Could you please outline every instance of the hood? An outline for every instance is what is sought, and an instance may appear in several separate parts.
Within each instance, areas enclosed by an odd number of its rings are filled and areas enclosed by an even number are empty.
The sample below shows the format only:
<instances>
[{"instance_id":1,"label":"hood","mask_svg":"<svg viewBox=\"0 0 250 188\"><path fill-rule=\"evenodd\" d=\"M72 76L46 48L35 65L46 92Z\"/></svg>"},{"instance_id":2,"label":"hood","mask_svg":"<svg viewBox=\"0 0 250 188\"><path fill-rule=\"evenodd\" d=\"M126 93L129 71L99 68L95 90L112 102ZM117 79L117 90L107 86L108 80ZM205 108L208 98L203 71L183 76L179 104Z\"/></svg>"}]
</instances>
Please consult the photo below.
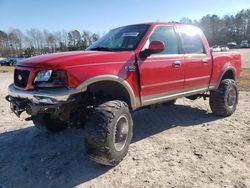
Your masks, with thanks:
<instances>
[{"instance_id":1,"label":"hood","mask_svg":"<svg viewBox=\"0 0 250 188\"><path fill-rule=\"evenodd\" d=\"M65 68L71 66L75 66L85 64L101 63L126 61L130 59L134 54L134 51L118 52L96 51L75 51L73 52L63 52L45 55L42 55L26 59L18 63L17 66L33 67L40 68L45 68L60 69Z\"/></svg>"}]
</instances>

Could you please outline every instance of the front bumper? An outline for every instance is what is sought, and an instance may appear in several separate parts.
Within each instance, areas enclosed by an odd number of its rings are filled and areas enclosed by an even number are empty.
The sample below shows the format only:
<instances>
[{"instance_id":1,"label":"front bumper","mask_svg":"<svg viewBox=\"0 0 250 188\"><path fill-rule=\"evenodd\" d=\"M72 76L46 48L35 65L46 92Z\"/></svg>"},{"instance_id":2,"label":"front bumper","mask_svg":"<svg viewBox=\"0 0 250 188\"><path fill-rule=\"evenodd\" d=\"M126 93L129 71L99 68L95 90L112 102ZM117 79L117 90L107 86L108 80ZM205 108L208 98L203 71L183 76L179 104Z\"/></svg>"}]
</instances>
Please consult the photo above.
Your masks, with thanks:
<instances>
[{"instance_id":1,"label":"front bumper","mask_svg":"<svg viewBox=\"0 0 250 188\"><path fill-rule=\"evenodd\" d=\"M15 98L26 99L30 101L35 104L57 104L59 103L68 101L72 95L78 93L79 91L74 89L62 88L46 88L31 90L20 90L16 88L15 88L14 84L10 84L8 88L9 97Z\"/></svg>"},{"instance_id":2,"label":"front bumper","mask_svg":"<svg viewBox=\"0 0 250 188\"><path fill-rule=\"evenodd\" d=\"M19 117L22 112L26 111L28 115L34 116L38 114L39 113L53 113L53 114L58 116L58 114L63 113L64 110L66 106L72 106L74 99L74 94L80 93L79 92L79 91L74 89L62 88L47 88L32 90L20 90L16 88L15 88L14 84L10 84L8 90L9 95L5 99L10 102L10 107L13 112ZM65 116L66 118L69 116Z\"/></svg>"}]
</instances>

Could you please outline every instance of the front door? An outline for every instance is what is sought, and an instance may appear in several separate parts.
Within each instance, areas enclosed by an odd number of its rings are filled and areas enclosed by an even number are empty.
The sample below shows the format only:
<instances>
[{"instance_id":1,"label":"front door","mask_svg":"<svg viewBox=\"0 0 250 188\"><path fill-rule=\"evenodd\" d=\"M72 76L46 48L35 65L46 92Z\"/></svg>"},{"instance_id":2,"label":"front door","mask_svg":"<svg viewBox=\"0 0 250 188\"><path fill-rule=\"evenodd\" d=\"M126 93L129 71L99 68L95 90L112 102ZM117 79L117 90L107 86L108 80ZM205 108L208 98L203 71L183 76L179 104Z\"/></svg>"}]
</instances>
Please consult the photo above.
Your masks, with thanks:
<instances>
[{"instance_id":1,"label":"front door","mask_svg":"<svg viewBox=\"0 0 250 188\"><path fill-rule=\"evenodd\" d=\"M183 90L184 82L184 71L183 67L184 59L184 55L179 54L178 41L175 31L174 27L170 26L156 26L149 38L147 44L151 42L156 40L164 42L166 48L160 53L154 54L147 58L139 61L140 82L140 86L141 101L143 106L172 99L175 95Z\"/></svg>"}]
</instances>

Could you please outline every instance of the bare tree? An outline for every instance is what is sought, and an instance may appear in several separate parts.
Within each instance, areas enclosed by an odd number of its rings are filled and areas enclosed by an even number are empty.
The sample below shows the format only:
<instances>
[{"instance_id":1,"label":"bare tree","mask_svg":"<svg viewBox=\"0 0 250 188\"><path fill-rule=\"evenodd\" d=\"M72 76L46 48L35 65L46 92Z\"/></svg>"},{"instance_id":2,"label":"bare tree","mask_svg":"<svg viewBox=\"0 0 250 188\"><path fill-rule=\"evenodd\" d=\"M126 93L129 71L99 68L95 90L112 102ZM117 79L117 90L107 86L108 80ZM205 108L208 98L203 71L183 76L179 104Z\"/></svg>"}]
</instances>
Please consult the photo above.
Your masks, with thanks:
<instances>
[{"instance_id":1,"label":"bare tree","mask_svg":"<svg viewBox=\"0 0 250 188\"><path fill-rule=\"evenodd\" d=\"M0 54L0 56L6 57L9 56L8 45L8 34L3 31L0 31L0 51L1 49Z\"/></svg>"}]
</instances>

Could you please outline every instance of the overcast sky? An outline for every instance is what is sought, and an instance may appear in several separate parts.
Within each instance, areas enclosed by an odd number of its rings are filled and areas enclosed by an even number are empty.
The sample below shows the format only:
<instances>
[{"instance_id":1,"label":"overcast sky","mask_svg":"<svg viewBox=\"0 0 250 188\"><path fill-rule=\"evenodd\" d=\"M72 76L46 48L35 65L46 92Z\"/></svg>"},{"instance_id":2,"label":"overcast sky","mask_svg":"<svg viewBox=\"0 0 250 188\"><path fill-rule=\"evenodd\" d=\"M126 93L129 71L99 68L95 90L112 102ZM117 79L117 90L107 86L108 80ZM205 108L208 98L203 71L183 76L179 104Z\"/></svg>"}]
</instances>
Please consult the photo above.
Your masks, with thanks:
<instances>
[{"instance_id":1,"label":"overcast sky","mask_svg":"<svg viewBox=\"0 0 250 188\"><path fill-rule=\"evenodd\" d=\"M4 30L6 31L11 27L18 28L24 31L31 28L46 29L50 31L78 29L80 31L84 29L89 31L101 33L118 26L137 23L153 21L178 21L183 17L188 17L192 19L198 19L207 14L216 14L220 16L227 14L236 14L239 10L250 8L250 0L197 0L174 0L170 1L164 0L84 0L0 0L0 30Z\"/></svg>"}]
</instances>

